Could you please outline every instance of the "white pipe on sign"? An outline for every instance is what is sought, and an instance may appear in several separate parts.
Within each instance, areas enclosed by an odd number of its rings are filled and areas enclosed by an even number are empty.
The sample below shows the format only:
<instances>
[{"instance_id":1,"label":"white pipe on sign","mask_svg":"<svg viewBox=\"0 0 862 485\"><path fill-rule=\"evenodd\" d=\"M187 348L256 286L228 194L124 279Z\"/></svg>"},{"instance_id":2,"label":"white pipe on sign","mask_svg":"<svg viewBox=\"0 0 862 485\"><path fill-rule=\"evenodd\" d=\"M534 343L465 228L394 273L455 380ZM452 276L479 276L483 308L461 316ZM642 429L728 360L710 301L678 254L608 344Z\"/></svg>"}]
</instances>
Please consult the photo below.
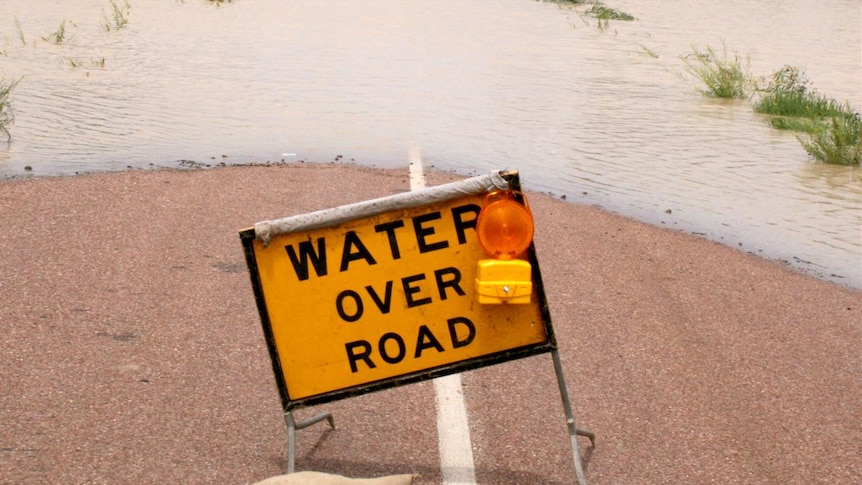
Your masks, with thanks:
<instances>
[{"instance_id":1,"label":"white pipe on sign","mask_svg":"<svg viewBox=\"0 0 862 485\"><path fill-rule=\"evenodd\" d=\"M446 184L361 202L275 220L257 222L254 227L256 239L266 245L276 235L336 226L348 221L375 216L390 211L420 207L429 204L451 200L484 191L499 189L506 189L510 186L499 171L493 171L488 174Z\"/></svg>"}]
</instances>

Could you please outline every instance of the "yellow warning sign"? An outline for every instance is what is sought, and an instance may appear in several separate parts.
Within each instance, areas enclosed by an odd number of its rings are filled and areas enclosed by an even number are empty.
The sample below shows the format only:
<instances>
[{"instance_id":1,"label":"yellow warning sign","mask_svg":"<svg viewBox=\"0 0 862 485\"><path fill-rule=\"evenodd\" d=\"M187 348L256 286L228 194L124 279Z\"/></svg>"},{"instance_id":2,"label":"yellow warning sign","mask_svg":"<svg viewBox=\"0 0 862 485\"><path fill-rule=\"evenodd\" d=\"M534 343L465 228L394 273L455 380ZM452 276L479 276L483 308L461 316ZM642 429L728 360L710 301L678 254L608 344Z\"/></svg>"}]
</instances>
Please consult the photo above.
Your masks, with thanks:
<instances>
[{"instance_id":1,"label":"yellow warning sign","mask_svg":"<svg viewBox=\"0 0 862 485\"><path fill-rule=\"evenodd\" d=\"M483 304L476 300L477 262L488 257L476 238L476 224L485 194L476 194L415 208L395 210L325 228L276 235L266 244L253 237L253 229L242 232L261 312L279 382L286 386L282 396L288 403L318 396L346 397L338 393L359 393L366 386L390 387L406 375L419 381L426 372L432 377L442 369L471 368L512 359L507 354L518 349L533 353L548 350L553 343L539 278L539 293L527 304Z\"/></svg>"}]
</instances>

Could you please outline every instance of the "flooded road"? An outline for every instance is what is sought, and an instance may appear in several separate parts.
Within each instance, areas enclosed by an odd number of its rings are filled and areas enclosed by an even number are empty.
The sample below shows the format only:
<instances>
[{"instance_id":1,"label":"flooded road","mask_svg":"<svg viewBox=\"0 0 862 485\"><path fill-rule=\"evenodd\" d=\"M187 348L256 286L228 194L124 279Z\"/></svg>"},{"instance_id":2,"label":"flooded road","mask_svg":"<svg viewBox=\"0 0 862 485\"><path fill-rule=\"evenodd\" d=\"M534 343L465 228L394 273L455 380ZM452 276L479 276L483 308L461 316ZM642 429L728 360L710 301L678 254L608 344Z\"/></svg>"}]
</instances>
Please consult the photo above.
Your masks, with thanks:
<instances>
[{"instance_id":1,"label":"flooded road","mask_svg":"<svg viewBox=\"0 0 862 485\"><path fill-rule=\"evenodd\" d=\"M779 260L841 284L862 288L862 169L828 166L810 161L794 135L771 129L746 100L726 101L702 97L695 80L682 78L683 56L707 46L748 57L752 74L766 76L787 64L802 67L816 90L859 111L862 106L862 4L856 0L687 2L669 7L665 1L621 0L608 5L636 16L635 22L613 22L605 29L576 9L527 0L483 2L299 2L238 0L221 6L202 0L129 1L124 28L114 28L110 2L0 0L0 78L21 79L12 96L16 117L10 145L0 144L0 176L5 178L71 174L78 172L259 162L344 161L387 167L405 166L409 147L419 147L427 166L468 174L501 168L520 168L525 186L682 231L693 232L752 253ZM49 39L63 22L67 35L59 45Z\"/></svg>"}]
</instances>

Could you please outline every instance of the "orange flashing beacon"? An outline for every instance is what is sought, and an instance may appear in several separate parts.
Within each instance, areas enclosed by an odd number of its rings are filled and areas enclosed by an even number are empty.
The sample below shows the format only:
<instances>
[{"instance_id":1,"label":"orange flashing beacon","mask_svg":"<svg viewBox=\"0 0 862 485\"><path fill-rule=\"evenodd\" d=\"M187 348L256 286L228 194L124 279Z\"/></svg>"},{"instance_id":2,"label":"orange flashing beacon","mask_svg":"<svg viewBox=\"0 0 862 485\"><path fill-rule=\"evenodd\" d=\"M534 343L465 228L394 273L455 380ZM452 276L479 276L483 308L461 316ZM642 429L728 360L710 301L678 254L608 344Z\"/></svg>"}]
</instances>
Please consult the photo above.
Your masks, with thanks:
<instances>
[{"instance_id":1,"label":"orange flashing beacon","mask_svg":"<svg viewBox=\"0 0 862 485\"><path fill-rule=\"evenodd\" d=\"M522 258L532 243L534 228L533 217L527 205L525 196L512 190L498 190L489 193L485 198L485 203L478 216L476 228L478 240L485 251L492 258L478 261L476 283L476 297L479 304L527 304L531 302L532 286L532 271L531 264Z\"/></svg>"}]
</instances>

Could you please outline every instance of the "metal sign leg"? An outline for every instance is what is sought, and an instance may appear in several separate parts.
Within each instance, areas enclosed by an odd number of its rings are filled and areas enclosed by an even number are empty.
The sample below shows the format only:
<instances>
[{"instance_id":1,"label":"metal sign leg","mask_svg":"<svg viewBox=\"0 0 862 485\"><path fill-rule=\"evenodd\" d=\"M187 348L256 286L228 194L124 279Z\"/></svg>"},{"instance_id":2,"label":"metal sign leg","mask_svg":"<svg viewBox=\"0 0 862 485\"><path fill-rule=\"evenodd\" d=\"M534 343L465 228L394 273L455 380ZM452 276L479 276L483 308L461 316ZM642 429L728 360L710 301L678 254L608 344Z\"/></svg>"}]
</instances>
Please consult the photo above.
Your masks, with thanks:
<instances>
[{"instance_id":1,"label":"metal sign leg","mask_svg":"<svg viewBox=\"0 0 862 485\"><path fill-rule=\"evenodd\" d=\"M297 422L294 419L292 412L289 411L284 414L288 432L288 446L287 469L288 474L294 473L295 469L295 451L296 431L300 430L323 420L327 420L331 428L335 430L334 420L330 412L321 413L311 418Z\"/></svg>"},{"instance_id":2,"label":"metal sign leg","mask_svg":"<svg viewBox=\"0 0 862 485\"><path fill-rule=\"evenodd\" d=\"M586 479L584 474L577 438L578 435L584 436L590 439L591 444L594 448L596 444L596 438L594 433L590 431L577 428L568 395L567 387L563 376L562 367L558 351L556 349L551 352L557 377L560 392L567 420L567 425L570 436L574 459L576 473L579 485L587 485Z\"/></svg>"}]
</instances>

